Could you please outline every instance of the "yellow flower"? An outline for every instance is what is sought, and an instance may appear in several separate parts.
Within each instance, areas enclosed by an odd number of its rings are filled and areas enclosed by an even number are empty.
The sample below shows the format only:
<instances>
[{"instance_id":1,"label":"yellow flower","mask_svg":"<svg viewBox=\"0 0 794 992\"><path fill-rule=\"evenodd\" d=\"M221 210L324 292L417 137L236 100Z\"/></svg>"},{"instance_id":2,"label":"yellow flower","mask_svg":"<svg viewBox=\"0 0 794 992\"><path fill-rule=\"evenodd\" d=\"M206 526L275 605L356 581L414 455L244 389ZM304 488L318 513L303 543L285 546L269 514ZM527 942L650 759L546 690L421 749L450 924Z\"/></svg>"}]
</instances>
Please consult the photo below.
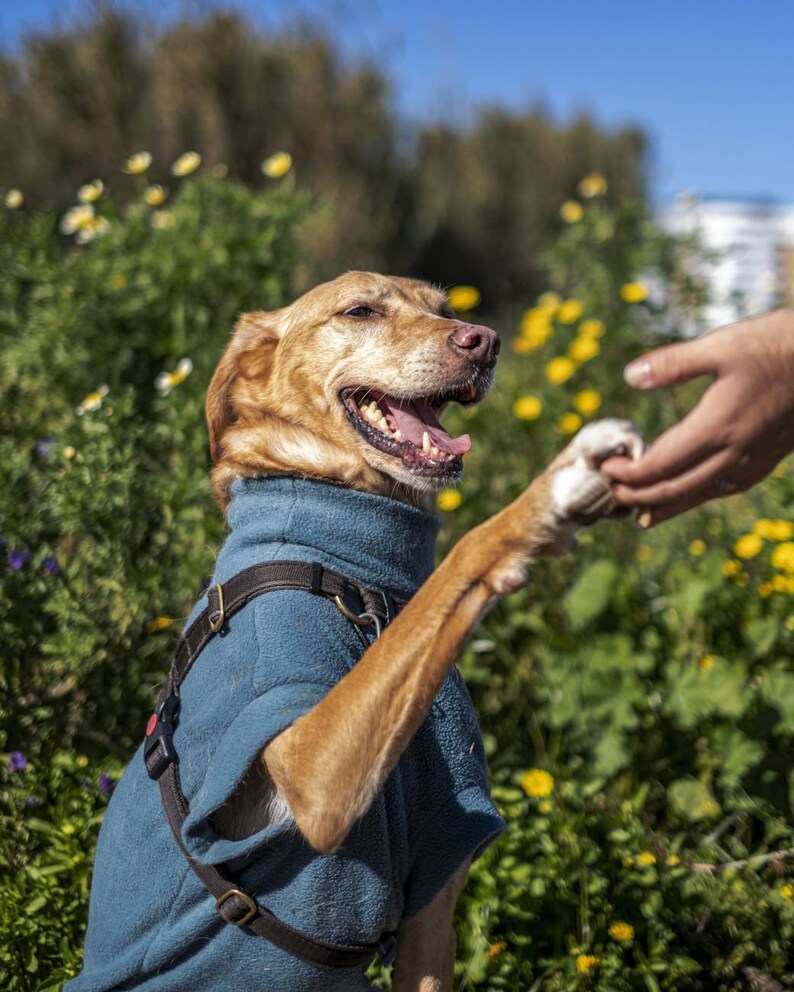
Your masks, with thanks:
<instances>
[{"instance_id":1,"label":"yellow flower","mask_svg":"<svg viewBox=\"0 0 794 992\"><path fill-rule=\"evenodd\" d=\"M789 574L794 574L794 542L785 542L778 545L773 551L771 557L771 562L774 567Z\"/></svg>"},{"instance_id":2,"label":"yellow flower","mask_svg":"<svg viewBox=\"0 0 794 992\"><path fill-rule=\"evenodd\" d=\"M774 586L772 582L768 581L760 584L758 588L758 593L759 597L765 599L770 597L774 590Z\"/></svg>"},{"instance_id":3,"label":"yellow flower","mask_svg":"<svg viewBox=\"0 0 794 992\"><path fill-rule=\"evenodd\" d=\"M87 395L76 409L77 414L81 416L85 413L95 411L101 407L103 398L108 394L109 390L108 386L102 385L99 389Z\"/></svg>"},{"instance_id":4,"label":"yellow flower","mask_svg":"<svg viewBox=\"0 0 794 992\"><path fill-rule=\"evenodd\" d=\"M624 942L632 940L634 936L634 930L632 926L624 922L616 922L609 927L609 935L614 939L618 941Z\"/></svg>"},{"instance_id":5,"label":"yellow flower","mask_svg":"<svg viewBox=\"0 0 794 992\"><path fill-rule=\"evenodd\" d=\"M552 775L546 771L541 769L533 768L524 773L519 780L519 783L528 796L535 798L545 798L551 794L554 788L554 779Z\"/></svg>"},{"instance_id":6,"label":"yellow flower","mask_svg":"<svg viewBox=\"0 0 794 992\"><path fill-rule=\"evenodd\" d=\"M607 191L607 183L603 175L597 172L593 172L584 177L579 184L579 189L580 195L584 198L591 198L602 195Z\"/></svg>"},{"instance_id":7,"label":"yellow flower","mask_svg":"<svg viewBox=\"0 0 794 992\"><path fill-rule=\"evenodd\" d=\"M75 831L75 827L71 822L67 822L62 825L61 829L64 834L69 835L73 835Z\"/></svg>"},{"instance_id":8,"label":"yellow flower","mask_svg":"<svg viewBox=\"0 0 794 992\"><path fill-rule=\"evenodd\" d=\"M584 211L582 206L579 202L572 200L568 200L563 203L560 210L560 214L562 218L566 223L571 224L577 223L582 219Z\"/></svg>"},{"instance_id":9,"label":"yellow flower","mask_svg":"<svg viewBox=\"0 0 794 992\"><path fill-rule=\"evenodd\" d=\"M166 395L174 388L183 383L193 369L193 364L190 358L182 358L173 372L161 372L155 381L155 387L162 395Z\"/></svg>"},{"instance_id":10,"label":"yellow flower","mask_svg":"<svg viewBox=\"0 0 794 992\"><path fill-rule=\"evenodd\" d=\"M463 498L457 490L449 488L445 488L438 493L437 500L438 508L443 511L451 512L458 508L463 503Z\"/></svg>"},{"instance_id":11,"label":"yellow flower","mask_svg":"<svg viewBox=\"0 0 794 992\"><path fill-rule=\"evenodd\" d=\"M226 177L228 173L228 166L223 163L218 163L213 166L211 170L211 174L214 178L218 179L222 179Z\"/></svg>"},{"instance_id":12,"label":"yellow flower","mask_svg":"<svg viewBox=\"0 0 794 992\"><path fill-rule=\"evenodd\" d=\"M740 562L735 559L732 559L722 564L722 570L725 575L731 577L738 575L741 571L742 567Z\"/></svg>"},{"instance_id":13,"label":"yellow flower","mask_svg":"<svg viewBox=\"0 0 794 992\"><path fill-rule=\"evenodd\" d=\"M447 299L450 306L455 310L461 312L469 311L478 306L481 300L481 296L479 290L472 286L453 286L447 292Z\"/></svg>"},{"instance_id":14,"label":"yellow flower","mask_svg":"<svg viewBox=\"0 0 794 992\"><path fill-rule=\"evenodd\" d=\"M110 277L109 284L111 289L117 291L125 287L127 281L125 276L119 272Z\"/></svg>"},{"instance_id":15,"label":"yellow flower","mask_svg":"<svg viewBox=\"0 0 794 992\"><path fill-rule=\"evenodd\" d=\"M636 861L639 866L652 866L656 864L656 857L650 851L643 851L637 856Z\"/></svg>"},{"instance_id":16,"label":"yellow flower","mask_svg":"<svg viewBox=\"0 0 794 992\"><path fill-rule=\"evenodd\" d=\"M544 343L552 333L552 325L553 311L539 306L527 310L522 317L520 328L522 335L531 338L537 338L539 344Z\"/></svg>"},{"instance_id":17,"label":"yellow flower","mask_svg":"<svg viewBox=\"0 0 794 992\"><path fill-rule=\"evenodd\" d=\"M574 398L573 404L580 413L586 416L590 416L600 408L603 402L601 394L595 390L590 389L579 392Z\"/></svg>"},{"instance_id":18,"label":"yellow flower","mask_svg":"<svg viewBox=\"0 0 794 992\"><path fill-rule=\"evenodd\" d=\"M64 447L63 452L64 457L68 460L70 460L74 458L76 454L76 450L72 445L68 445Z\"/></svg>"},{"instance_id":19,"label":"yellow flower","mask_svg":"<svg viewBox=\"0 0 794 992\"><path fill-rule=\"evenodd\" d=\"M94 203L101 197L104 190L104 184L100 179L96 179L91 182L83 185L78 191L78 199L84 203Z\"/></svg>"},{"instance_id":20,"label":"yellow flower","mask_svg":"<svg viewBox=\"0 0 794 992\"><path fill-rule=\"evenodd\" d=\"M694 539L689 546L689 552L694 556L699 556L703 555L706 549L706 545L704 541L700 539Z\"/></svg>"},{"instance_id":21,"label":"yellow flower","mask_svg":"<svg viewBox=\"0 0 794 992\"><path fill-rule=\"evenodd\" d=\"M526 354L535 350L538 346L525 337L518 337L513 340L512 345L513 350L518 354Z\"/></svg>"},{"instance_id":22,"label":"yellow flower","mask_svg":"<svg viewBox=\"0 0 794 992\"><path fill-rule=\"evenodd\" d=\"M292 156L287 152L281 151L270 156L262 162L261 169L265 176L269 178L281 178L289 172L292 166Z\"/></svg>"},{"instance_id":23,"label":"yellow flower","mask_svg":"<svg viewBox=\"0 0 794 992\"><path fill-rule=\"evenodd\" d=\"M147 187L143 194L143 198L146 204L150 206L159 206L164 202L167 196L166 190L160 185L155 184Z\"/></svg>"},{"instance_id":24,"label":"yellow flower","mask_svg":"<svg viewBox=\"0 0 794 992\"><path fill-rule=\"evenodd\" d=\"M555 384L561 384L567 381L576 371L578 366L573 360L567 357L558 357L549 362L546 367L546 377L549 382Z\"/></svg>"},{"instance_id":25,"label":"yellow flower","mask_svg":"<svg viewBox=\"0 0 794 992\"><path fill-rule=\"evenodd\" d=\"M82 768L86 767L90 761L86 756L82 755L77 757L76 761L77 767Z\"/></svg>"},{"instance_id":26,"label":"yellow flower","mask_svg":"<svg viewBox=\"0 0 794 992\"><path fill-rule=\"evenodd\" d=\"M787 520L782 520L760 519L753 525L753 533L767 540L774 541L786 541L794 537L794 523Z\"/></svg>"},{"instance_id":27,"label":"yellow flower","mask_svg":"<svg viewBox=\"0 0 794 992\"><path fill-rule=\"evenodd\" d=\"M518 419L527 420L533 420L538 418L542 412L543 406L541 399L539 397L530 394L518 398L513 405L513 413Z\"/></svg>"},{"instance_id":28,"label":"yellow flower","mask_svg":"<svg viewBox=\"0 0 794 992\"><path fill-rule=\"evenodd\" d=\"M166 209L159 209L153 211L150 217L150 223L151 227L157 230L163 230L174 226L176 219L173 211Z\"/></svg>"},{"instance_id":29,"label":"yellow flower","mask_svg":"<svg viewBox=\"0 0 794 992\"><path fill-rule=\"evenodd\" d=\"M605 333L605 325L601 320L592 318L582 322L579 328L579 332L580 336L595 338L600 338Z\"/></svg>"},{"instance_id":30,"label":"yellow flower","mask_svg":"<svg viewBox=\"0 0 794 992\"><path fill-rule=\"evenodd\" d=\"M737 557L743 559L750 559L755 557L760 553L763 548L763 539L756 534L747 534L738 539L734 546L734 552Z\"/></svg>"},{"instance_id":31,"label":"yellow flower","mask_svg":"<svg viewBox=\"0 0 794 992\"><path fill-rule=\"evenodd\" d=\"M639 303L647 300L647 290L644 284L637 282L630 282L620 287L620 295L623 300L628 303Z\"/></svg>"},{"instance_id":32,"label":"yellow flower","mask_svg":"<svg viewBox=\"0 0 794 992\"><path fill-rule=\"evenodd\" d=\"M636 559L641 562L646 562L651 559L653 552L650 546L643 544L638 547L636 551Z\"/></svg>"},{"instance_id":33,"label":"yellow flower","mask_svg":"<svg viewBox=\"0 0 794 992\"><path fill-rule=\"evenodd\" d=\"M135 154L130 157L125 164L123 171L134 176L146 172L150 166L153 158L149 152L144 151Z\"/></svg>"},{"instance_id":34,"label":"yellow flower","mask_svg":"<svg viewBox=\"0 0 794 992\"><path fill-rule=\"evenodd\" d=\"M94 220L95 212L93 205L89 204L82 204L69 209L61 220L59 226L61 233L68 235L89 227Z\"/></svg>"},{"instance_id":35,"label":"yellow flower","mask_svg":"<svg viewBox=\"0 0 794 992\"><path fill-rule=\"evenodd\" d=\"M674 867L679 865L681 861L680 857L676 855L669 855L666 860L666 864L671 867Z\"/></svg>"},{"instance_id":36,"label":"yellow flower","mask_svg":"<svg viewBox=\"0 0 794 992\"><path fill-rule=\"evenodd\" d=\"M554 311L561 305L561 299L558 294L551 292L544 292L538 299L538 307L547 310Z\"/></svg>"},{"instance_id":37,"label":"yellow flower","mask_svg":"<svg viewBox=\"0 0 794 992\"><path fill-rule=\"evenodd\" d=\"M575 433L582 427L582 419L580 415L574 412L568 412L558 419L555 429L559 432L566 435L570 435Z\"/></svg>"},{"instance_id":38,"label":"yellow flower","mask_svg":"<svg viewBox=\"0 0 794 992\"><path fill-rule=\"evenodd\" d=\"M111 226L107 218L95 216L83 224L76 233L75 240L77 244L84 244L90 241L96 236L104 234Z\"/></svg>"},{"instance_id":39,"label":"yellow flower","mask_svg":"<svg viewBox=\"0 0 794 992\"><path fill-rule=\"evenodd\" d=\"M707 654L698 663L701 670L707 671L711 669L715 663L716 657L714 654Z\"/></svg>"},{"instance_id":40,"label":"yellow flower","mask_svg":"<svg viewBox=\"0 0 794 992\"><path fill-rule=\"evenodd\" d=\"M600 351L600 347L597 340L593 338L584 336L579 336L572 342L568 352L569 356L578 362L584 362L589 360L596 356Z\"/></svg>"},{"instance_id":41,"label":"yellow flower","mask_svg":"<svg viewBox=\"0 0 794 992\"><path fill-rule=\"evenodd\" d=\"M597 956L592 955L578 954L575 960L577 972L581 974L587 974L598 964L599 960Z\"/></svg>"},{"instance_id":42,"label":"yellow flower","mask_svg":"<svg viewBox=\"0 0 794 992\"><path fill-rule=\"evenodd\" d=\"M538 811L545 815L551 813L553 809L553 804L548 800L542 800L538 805Z\"/></svg>"},{"instance_id":43,"label":"yellow flower","mask_svg":"<svg viewBox=\"0 0 794 992\"><path fill-rule=\"evenodd\" d=\"M158 616L148 624L148 631L151 633L155 633L169 628L173 622L171 618L163 616Z\"/></svg>"},{"instance_id":44,"label":"yellow flower","mask_svg":"<svg viewBox=\"0 0 794 992\"><path fill-rule=\"evenodd\" d=\"M524 318L521 325L521 339L530 351L543 346L551 335L553 330L551 323L547 320L530 319Z\"/></svg>"},{"instance_id":45,"label":"yellow flower","mask_svg":"<svg viewBox=\"0 0 794 992\"><path fill-rule=\"evenodd\" d=\"M13 210L20 208L24 202L24 196L21 190L14 188L7 192L4 198L4 203L7 208Z\"/></svg>"},{"instance_id":46,"label":"yellow flower","mask_svg":"<svg viewBox=\"0 0 794 992\"><path fill-rule=\"evenodd\" d=\"M782 898L786 900L790 900L794 899L794 887L790 884L784 884L780 889L780 894Z\"/></svg>"},{"instance_id":47,"label":"yellow flower","mask_svg":"<svg viewBox=\"0 0 794 992\"><path fill-rule=\"evenodd\" d=\"M583 311L582 303L576 299L570 299L563 302L559 307L557 314L557 320L564 324L571 324L578 320L581 316Z\"/></svg>"},{"instance_id":48,"label":"yellow flower","mask_svg":"<svg viewBox=\"0 0 794 992\"><path fill-rule=\"evenodd\" d=\"M489 959L494 959L500 955L505 950L507 946L506 942L497 942L489 945L488 952Z\"/></svg>"},{"instance_id":49,"label":"yellow flower","mask_svg":"<svg viewBox=\"0 0 794 992\"><path fill-rule=\"evenodd\" d=\"M177 177L184 177L196 171L201 163L201 155L194 151L189 151L184 153L172 164L171 169L172 174Z\"/></svg>"}]
</instances>

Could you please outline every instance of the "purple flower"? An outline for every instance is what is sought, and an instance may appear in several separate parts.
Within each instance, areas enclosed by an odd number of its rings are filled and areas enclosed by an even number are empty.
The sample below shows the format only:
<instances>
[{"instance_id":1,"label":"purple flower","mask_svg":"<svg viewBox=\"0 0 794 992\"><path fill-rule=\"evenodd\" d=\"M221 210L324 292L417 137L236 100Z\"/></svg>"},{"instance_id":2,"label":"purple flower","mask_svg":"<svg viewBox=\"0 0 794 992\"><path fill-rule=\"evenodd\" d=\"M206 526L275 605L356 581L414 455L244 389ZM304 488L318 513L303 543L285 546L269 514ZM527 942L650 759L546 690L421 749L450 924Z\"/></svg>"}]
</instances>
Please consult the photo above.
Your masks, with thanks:
<instances>
[{"instance_id":1,"label":"purple flower","mask_svg":"<svg viewBox=\"0 0 794 992\"><path fill-rule=\"evenodd\" d=\"M35 796L31 796L26 799L25 806L28 808L34 809L38 808L42 806L42 801Z\"/></svg>"},{"instance_id":2,"label":"purple flower","mask_svg":"<svg viewBox=\"0 0 794 992\"><path fill-rule=\"evenodd\" d=\"M11 754L9 759L8 766L12 772L16 772L24 770L27 766L27 759L24 753L20 751L18 751Z\"/></svg>"},{"instance_id":3,"label":"purple flower","mask_svg":"<svg viewBox=\"0 0 794 992\"><path fill-rule=\"evenodd\" d=\"M43 569L46 575L50 576L54 576L58 574L60 570L57 560L54 556L51 555L46 557L43 562Z\"/></svg>"},{"instance_id":4,"label":"purple flower","mask_svg":"<svg viewBox=\"0 0 794 992\"><path fill-rule=\"evenodd\" d=\"M32 555L30 551L17 549L12 549L8 554L7 559L12 569L17 570L21 569L30 559Z\"/></svg>"},{"instance_id":5,"label":"purple flower","mask_svg":"<svg viewBox=\"0 0 794 992\"><path fill-rule=\"evenodd\" d=\"M50 435L39 440L36 444L35 449L37 454L42 458L47 458L49 455L52 448L57 442L57 437Z\"/></svg>"},{"instance_id":6,"label":"purple flower","mask_svg":"<svg viewBox=\"0 0 794 992\"><path fill-rule=\"evenodd\" d=\"M98 786L101 792L109 796L113 791L115 783L111 775L104 771L100 776Z\"/></svg>"}]
</instances>

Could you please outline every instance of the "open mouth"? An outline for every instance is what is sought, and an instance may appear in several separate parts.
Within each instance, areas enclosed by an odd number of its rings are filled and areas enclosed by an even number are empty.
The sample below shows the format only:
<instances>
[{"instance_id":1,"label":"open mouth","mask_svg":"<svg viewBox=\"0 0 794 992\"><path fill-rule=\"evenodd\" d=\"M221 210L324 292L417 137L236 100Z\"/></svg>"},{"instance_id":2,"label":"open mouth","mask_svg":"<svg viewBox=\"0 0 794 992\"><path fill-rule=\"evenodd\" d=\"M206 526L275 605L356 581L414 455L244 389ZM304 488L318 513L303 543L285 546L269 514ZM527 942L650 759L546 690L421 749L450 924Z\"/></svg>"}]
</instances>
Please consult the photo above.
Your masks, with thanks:
<instances>
[{"instance_id":1,"label":"open mouth","mask_svg":"<svg viewBox=\"0 0 794 992\"><path fill-rule=\"evenodd\" d=\"M460 476L463 468L462 457L471 449L471 440L468 433L454 439L440 423L439 415L448 402L454 401L466 406L481 399L486 390L475 384L449 389L438 397L396 397L365 386L347 387L340 394L350 421L361 436L371 445L384 453L400 458L412 474L453 479Z\"/></svg>"}]
</instances>

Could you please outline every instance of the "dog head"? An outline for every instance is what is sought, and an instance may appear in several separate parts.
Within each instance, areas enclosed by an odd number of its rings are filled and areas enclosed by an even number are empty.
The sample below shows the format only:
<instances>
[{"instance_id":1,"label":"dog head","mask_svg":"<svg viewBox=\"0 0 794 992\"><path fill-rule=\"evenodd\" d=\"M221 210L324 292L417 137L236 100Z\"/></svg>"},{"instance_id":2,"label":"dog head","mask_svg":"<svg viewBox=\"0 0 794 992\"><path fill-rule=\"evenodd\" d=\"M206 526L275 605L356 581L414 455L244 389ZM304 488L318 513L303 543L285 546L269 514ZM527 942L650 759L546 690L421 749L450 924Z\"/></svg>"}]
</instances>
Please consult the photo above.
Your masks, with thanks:
<instances>
[{"instance_id":1,"label":"dog head","mask_svg":"<svg viewBox=\"0 0 794 992\"><path fill-rule=\"evenodd\" d=\"M236 478L264 475L297 475L320 478L421 503L421 494L458 480L462 472L462 456L472 447L468 435L453 439L438 420L450 400L466 405L478 402L490 387L500 342L494 330L456 319L443 292L422 281L353 271L315 288L284 309L242 315L211 382L206 407L213 461L213 492L222 510L228 505L227 487Z\"/></svg>"}]
</instances>

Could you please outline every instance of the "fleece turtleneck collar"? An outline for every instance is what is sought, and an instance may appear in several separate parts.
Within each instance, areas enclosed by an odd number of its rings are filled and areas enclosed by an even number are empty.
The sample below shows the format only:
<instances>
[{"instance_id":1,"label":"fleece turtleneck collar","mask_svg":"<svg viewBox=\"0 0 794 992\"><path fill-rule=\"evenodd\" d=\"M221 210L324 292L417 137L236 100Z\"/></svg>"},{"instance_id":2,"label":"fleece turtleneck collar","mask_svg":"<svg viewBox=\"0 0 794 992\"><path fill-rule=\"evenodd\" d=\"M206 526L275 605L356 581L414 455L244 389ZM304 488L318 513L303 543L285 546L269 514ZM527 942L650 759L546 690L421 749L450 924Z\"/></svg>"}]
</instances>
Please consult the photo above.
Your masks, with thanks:
<instances>
[{"instance_id":1,"label":"fleece turtleneck collar","mask_svg":"<svg viewBox=\"0 0 794 992\"><path fill-rule=\"evenodd\" d=\"M230 534L218 557L215 581L223 582L244 568L265 560L294 560L317 561L344 574L362 585L387 590L400 599L410 598L434 568L434 548L439 525L434 517L410 505L385 497L313 480L281 477L238 480L230 488L232 501L228 511Z\"/></svg>"}]
</instances>

